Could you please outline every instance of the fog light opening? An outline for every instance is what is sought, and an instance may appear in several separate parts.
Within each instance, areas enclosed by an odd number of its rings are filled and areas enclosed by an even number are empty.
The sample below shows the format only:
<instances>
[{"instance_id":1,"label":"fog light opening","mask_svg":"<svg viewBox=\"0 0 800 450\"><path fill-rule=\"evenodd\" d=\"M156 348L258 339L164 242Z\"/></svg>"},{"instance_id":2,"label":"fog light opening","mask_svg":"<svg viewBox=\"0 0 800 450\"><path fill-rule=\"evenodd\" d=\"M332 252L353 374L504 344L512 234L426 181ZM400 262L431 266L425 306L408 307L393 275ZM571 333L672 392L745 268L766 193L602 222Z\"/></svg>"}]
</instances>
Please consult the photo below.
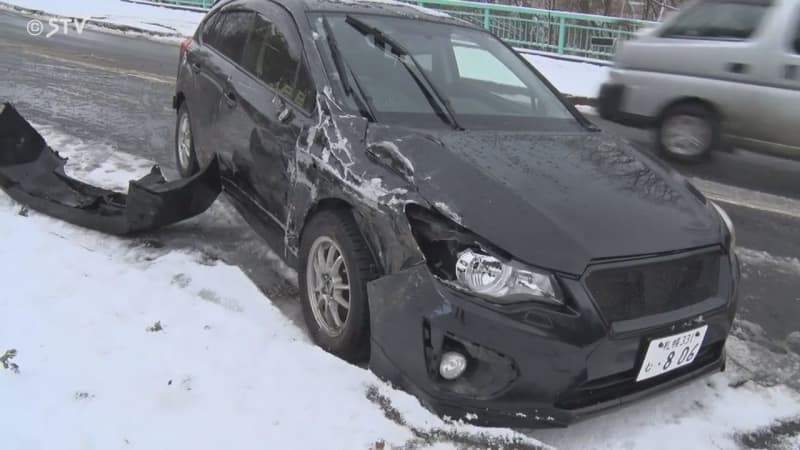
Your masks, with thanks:
<instances>
[{"instance_id":1,"label":"fog light opening","mask_svg":"<svg viewBox=\"0 0 800 450\"><path fill-rule=\"evenodd\" d=\"M439 366L439 374L446 380L451 381L460 377L466 370L468 363L467 357L463 354L456 351L448 351L442 355Z\"/></svg>"}]
</instances>

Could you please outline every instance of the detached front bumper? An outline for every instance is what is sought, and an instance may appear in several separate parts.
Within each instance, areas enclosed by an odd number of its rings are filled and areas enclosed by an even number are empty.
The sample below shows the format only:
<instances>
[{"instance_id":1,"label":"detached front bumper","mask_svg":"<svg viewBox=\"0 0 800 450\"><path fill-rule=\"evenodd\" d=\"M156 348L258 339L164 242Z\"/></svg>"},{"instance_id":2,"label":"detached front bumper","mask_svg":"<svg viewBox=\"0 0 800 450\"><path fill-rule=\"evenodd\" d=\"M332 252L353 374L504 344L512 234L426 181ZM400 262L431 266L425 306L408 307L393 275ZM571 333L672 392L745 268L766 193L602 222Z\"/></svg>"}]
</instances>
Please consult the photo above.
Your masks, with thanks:
<instances>
[{"instance_id":1,"label":"detached front bumper","mask_svg":"<svg viewBox=\"0 0 800 450\"><path fill-rule=\"evenodd\" d=\"M431 275L426 266L422 265L370 282L369 288L372 340L370 367L375 373L412 393L436 413L478 425L528 427L566 426L574 421L639 398L670 389L701 376L723 370L725 365L724 345L734 316L735 279L724 280L730 287L723 298L710 299L698 305L653 317L608 324L598 312L580 280L561 280L569 295L570 307L561 309L532 305L498 307L447 286ZM709 327L696 359L689 365L641 382L635 382L649 340L680 333L704 325ZM468 369L458 380L448 382L438 375L438 362L443 353L456 348L469 356Z\"/></svg>"},{"instance_id":2,"label":"detached front bumper","mask_svg":"<svg viewBox=\"0 0 800 450\"><path fill-rule=\"evenodd\" d=\"M140 179L130 181L128 193L124 194L93 186L67 176L64 171L65 159L47 145L43 137L9 104L4 104L0 115L0 187L13 199L35 210L73 224L111 234L124 235L152 230L184 220L204 212L215 200L221 191L221 184L218 164L216 158L204 169L190 179L167 182L158 167L154 167L151 173Z\"/></svg>"}]
</instances>

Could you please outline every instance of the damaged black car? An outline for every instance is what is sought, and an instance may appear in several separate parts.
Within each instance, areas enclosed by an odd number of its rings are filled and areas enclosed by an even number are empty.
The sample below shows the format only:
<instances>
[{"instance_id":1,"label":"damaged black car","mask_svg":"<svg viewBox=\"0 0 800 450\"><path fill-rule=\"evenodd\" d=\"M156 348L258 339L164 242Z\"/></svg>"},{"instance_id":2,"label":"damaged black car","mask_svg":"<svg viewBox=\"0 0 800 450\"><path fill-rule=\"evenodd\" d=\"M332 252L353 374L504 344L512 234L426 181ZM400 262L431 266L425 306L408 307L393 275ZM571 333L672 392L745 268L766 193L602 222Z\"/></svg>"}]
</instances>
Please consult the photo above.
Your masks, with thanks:
<instances>
[{"instance_id":1,"label":"damaged black car","mask_svg":"<svg viewBox=\"0 0 800 450\"><path fill-rule=\"evenodd\" d=\"M440 414L482 425L557 426L725 368L724 346L735 314L738 265L733 249L735 232L726 214L678 174L620 140L595 128L527 61L495 36L457 19L410 5L383 2L222 0L211 10L194 37L182 43L175 106L177 113L175 153L182 176L191 178L217 158L223 188L249 223L298 273L303 311L311 336L319 346L350 361L368 361L373 372L418 396L423 403Z\"/></svg>"}]
</instances>

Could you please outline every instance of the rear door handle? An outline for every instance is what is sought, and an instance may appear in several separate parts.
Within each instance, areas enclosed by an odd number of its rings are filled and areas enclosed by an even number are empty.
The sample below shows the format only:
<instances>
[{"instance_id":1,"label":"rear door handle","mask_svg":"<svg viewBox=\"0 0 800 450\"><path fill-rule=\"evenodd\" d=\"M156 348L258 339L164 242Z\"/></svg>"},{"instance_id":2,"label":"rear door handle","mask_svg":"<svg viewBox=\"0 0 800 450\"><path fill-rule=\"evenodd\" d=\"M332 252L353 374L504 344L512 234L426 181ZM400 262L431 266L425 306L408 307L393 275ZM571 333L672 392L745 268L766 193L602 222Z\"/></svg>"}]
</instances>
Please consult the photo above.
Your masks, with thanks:
<instances>
[{"instance_id":1,"label":"rear door handle","mask_svg":"<svg viewBox=\"0 0 800 450\"><path fill-rule=\"evenodd\" d=\"M234 107L238 103L238 99L235 93L231 90L227 88L224 92L224 95L227 103L230 107Z\"/></svg>"},{"instance_id":2,"label":"rear door handle","mask_svg":"<svg viewBox=\"0 0 800 450\"><path fill-rule=\"evenodd\" d=\"M726 70L731 73L739 74L743 74L749 71L749 65L744 63L738 62L731 62L726 65Z\"/></svg>"}]
</instances>

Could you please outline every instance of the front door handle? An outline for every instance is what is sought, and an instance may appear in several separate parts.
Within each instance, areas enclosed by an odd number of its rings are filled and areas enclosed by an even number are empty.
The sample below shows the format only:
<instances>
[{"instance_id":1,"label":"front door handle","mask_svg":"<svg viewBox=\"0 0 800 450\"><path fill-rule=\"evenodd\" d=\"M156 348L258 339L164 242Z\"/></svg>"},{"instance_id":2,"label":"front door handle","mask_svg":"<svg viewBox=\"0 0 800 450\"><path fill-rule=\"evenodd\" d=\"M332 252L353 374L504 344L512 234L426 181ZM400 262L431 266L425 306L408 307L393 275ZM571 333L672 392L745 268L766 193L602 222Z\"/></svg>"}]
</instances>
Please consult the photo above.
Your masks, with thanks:
<instances>
[{"instance_id":1,"label":"front door handle","mask_svg":"<svg viewBox=\"0 0 800 450\"><path fill-rule=\"evenodd\" d=\"M726 65L726 70L731 73L738 74L743 74L749 72L749 65L744 63L738 62L731 62Z\"/></svg>"},{"instance_id":2,"label":"front door handle","mask_svg":"<svg viewBox=\"0 0 800 450\"><path fill-rule=\"evenodd\" d=\"M190 64L191 69L194 73L198 73L201 71L202 67L199 63L195 62L194 62Z\"/></svg>"},{"instance_id":3,"label":"front door handle","mask_svg":"<svg viewBox=\"0 0 800 450\"><path fill-rule=\"evenodd\" d=\"M276 118L280 123L285 124L289 122L294 118L294 114L291 108L287 107L286 103L281 97L275 96L272 101L273 106L276 112Z\"/></svg>"}]
</instances>

